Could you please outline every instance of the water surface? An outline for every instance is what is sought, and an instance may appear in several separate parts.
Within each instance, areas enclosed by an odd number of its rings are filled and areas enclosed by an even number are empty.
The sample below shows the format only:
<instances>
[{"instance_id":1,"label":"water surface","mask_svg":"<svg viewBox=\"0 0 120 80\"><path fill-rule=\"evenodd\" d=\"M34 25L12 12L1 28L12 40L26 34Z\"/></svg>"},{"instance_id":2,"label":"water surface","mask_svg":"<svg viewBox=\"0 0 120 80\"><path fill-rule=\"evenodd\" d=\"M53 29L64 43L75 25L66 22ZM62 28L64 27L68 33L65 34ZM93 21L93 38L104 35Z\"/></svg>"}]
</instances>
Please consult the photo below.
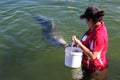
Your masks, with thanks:
<instances>
[{"instance_id":1,"label":"water surface","mask_svg":"<svg viewBox=\"0 0 120 80\"><path fill-rule=\"evenodd\" d=\"M65 48L52 46L43 40L41 36L41 30L40 25L29 15L34 14L38 14L54 20L55 26L59 29L60 33L65 39L69 44L71 41L71 36L76 33L77 37L81 37L87 29L87 25L86 25L84 20L82 21L79 20L79 15L83 13L84 11L88 6L93 5L97 6L106 11L106 15L104 19L108 30L109 36L109 49L107 54L109 58L110 64L108 68L108 77L112 80L119 80L120 68L120 60L119 56L120 56L119 52L120 52L119 46L120 36L120 26L119 28L120 22L120 5L119 7L120 0L68 0L4 0L0 1L0 80L70 80L71 76L70 69L64 66L64 49Z\"/></svg>"}]
</instances>

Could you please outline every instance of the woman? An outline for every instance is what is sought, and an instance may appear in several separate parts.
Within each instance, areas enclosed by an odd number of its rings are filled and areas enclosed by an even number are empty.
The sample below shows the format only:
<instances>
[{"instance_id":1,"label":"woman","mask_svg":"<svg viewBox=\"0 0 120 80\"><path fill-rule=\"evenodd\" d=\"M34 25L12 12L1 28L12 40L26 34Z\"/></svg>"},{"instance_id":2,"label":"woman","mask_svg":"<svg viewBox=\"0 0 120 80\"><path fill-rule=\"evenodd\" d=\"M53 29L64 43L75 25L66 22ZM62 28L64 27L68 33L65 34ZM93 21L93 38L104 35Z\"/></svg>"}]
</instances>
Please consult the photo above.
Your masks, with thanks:
<instances>
[{"instance_id":1,"label":"woman","mask_svg":"<svg viewBox=\"0 0 120 80\"><path fill-rule=\"evenodd\" d=\"M84 54L83 55L82 65L83 67L83 79L81 80L104 80L105 75L107 66L108 66L108 60L106 54L108 47L108 36L106 28L103 21L103 17L105 14L106 13L102 10L94 6L90 7L88 7L83 15L80 16L80 19L84 19L86 20L86 24L87 24L89 28L88 30L83 36L81 40L77 39L75 35L73 36L72 37L73 42L75 42L75 46L76 45L82 49ZM78 78L77 80L79 80Z\"/></svg>"}]
</instances>

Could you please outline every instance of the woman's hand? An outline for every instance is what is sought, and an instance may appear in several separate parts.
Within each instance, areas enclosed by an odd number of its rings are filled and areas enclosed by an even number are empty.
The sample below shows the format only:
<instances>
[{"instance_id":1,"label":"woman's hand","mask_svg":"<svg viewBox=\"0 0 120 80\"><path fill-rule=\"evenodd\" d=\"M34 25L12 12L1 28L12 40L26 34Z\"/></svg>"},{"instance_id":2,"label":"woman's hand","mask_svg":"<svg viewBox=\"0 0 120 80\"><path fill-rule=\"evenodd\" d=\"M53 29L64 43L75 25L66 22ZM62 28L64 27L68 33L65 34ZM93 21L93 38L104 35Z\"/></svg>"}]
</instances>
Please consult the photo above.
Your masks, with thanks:
<instances>
[{"instance_id":1,"label":"woman's hand","mask_svg":"<svg viewBox=\"0 0 120 80\"><path fill-rule=\"evenodd\" d=\"M82 44L82 43L79 39L78 40L74 34L72 37L72 40L75 44L76 45L80 47L82 49L83 53L84 53L88 56L89 56L90 59L94 59L98 56L99 52L93 52L88 48Z\"/></svg>"},{"instance_id":2,"label":"woman's hand","mask_svg":"<svg viewBox=\"0 0 120 80\"><path fill-rule=\"evenodd\" d=\"M82 44L80 40L76 38L76 35L73 35L72 37L72 41L76 44L74 45L81 45Z\"/></svg>"}]
</instances>

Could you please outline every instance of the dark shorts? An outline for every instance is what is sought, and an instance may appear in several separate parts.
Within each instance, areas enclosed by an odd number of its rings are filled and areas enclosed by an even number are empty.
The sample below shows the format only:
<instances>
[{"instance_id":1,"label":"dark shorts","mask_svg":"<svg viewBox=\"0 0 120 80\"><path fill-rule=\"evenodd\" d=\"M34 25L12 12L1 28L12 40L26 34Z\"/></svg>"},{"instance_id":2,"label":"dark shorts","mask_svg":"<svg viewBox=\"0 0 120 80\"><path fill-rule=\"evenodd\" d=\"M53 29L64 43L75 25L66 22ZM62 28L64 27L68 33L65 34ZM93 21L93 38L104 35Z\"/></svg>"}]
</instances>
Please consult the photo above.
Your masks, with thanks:
<instances>
[{"instance_id":1,"label":"dark shorts","mask_svg":"<svg viewBox=\"0 0 120 80\"><path fill-rule=\"evenodd\" d=\"M84 69L83 74L83 79L80 80L104 80L104 77L105 79L107 69L99 70L98 70L94 72L90 71L91 70Z\"/></svg>"},{"instance_id":2,"label":"dark shorts","mask_svg":"<svg viewBox=\"0 0 120 80\"><path fill-rule=\"evenodd\" d=\"M109 79L105 79L107 70L106 68L100 71L100 70L94 72L83 68L84 69L79 69L73 70L74 80L107 80Z\"/></svg>"}]
</instances>

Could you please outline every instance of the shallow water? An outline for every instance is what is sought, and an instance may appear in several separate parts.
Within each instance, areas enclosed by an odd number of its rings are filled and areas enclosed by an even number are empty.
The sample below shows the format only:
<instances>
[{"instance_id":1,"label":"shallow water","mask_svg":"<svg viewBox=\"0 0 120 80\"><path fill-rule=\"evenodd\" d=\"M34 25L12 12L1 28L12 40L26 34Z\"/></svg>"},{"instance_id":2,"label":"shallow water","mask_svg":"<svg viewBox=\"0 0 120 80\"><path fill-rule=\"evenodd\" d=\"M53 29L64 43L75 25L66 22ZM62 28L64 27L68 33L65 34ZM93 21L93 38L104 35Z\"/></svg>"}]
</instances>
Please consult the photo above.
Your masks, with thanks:
<instances>
[{"instance_id":1,"label":"shallow water","mask_svg":"<svg viewBox=\"0 0 120 80\"><path fill-rule=\"evenodd\" d=\"M60 33L65 39L69 44L71 41L71 36L76 33L77 37L81 37L87 29L87 27L84 20L82 21L79 20L79 15L83 13L85 9L86 8L90 5L95 5L106 11L106 15L104 19L106 25L108 29L109 37L109 48L108 52L109 62L110 64L108 68L108 77L112 80L119 80L120 78L119 73L120 75L120 62L119 54L120 50L119 48L120 34L120 16L119 18L120 12L120 5L119 7L120 0L91 0L93 1L87 0L4 0L0 1L0 80L70 80L71 76L70 69L64 66L64 48L60 47L56 47L49 44L42 39L41 34L41 30L40 26L37 21L35 21L30 15L32 14L36 14L41 15L54 20L55 26L59 29Z\"/></svg>"}]
</instances>

